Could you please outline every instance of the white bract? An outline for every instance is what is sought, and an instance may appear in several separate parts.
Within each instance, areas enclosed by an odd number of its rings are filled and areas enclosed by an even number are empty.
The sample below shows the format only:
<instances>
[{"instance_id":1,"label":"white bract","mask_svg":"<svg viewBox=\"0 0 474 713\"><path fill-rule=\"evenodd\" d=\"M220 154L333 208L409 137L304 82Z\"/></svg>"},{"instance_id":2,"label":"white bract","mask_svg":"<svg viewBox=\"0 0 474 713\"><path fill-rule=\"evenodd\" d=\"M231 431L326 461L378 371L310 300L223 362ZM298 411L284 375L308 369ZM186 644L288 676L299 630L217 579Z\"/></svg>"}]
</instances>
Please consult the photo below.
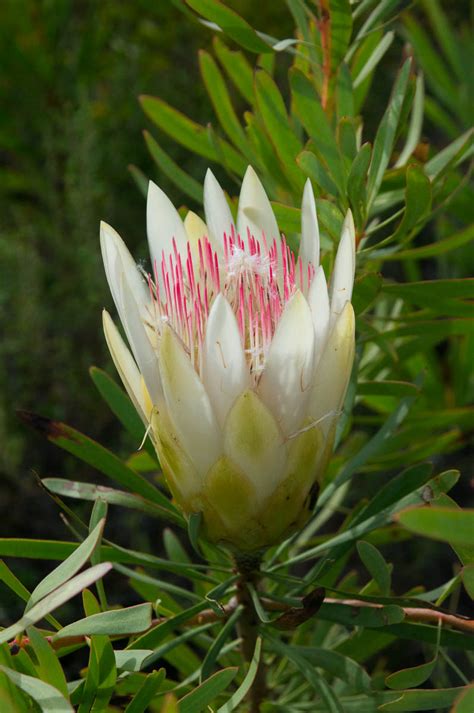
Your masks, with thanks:
<instances>
[{"instance_id":1,"label":"white bract","mask_svg":"<svg viewBox=\"0 0 474 713\"><path fill-rule=\"evenodd\" d=\"M302 201L300 250L297 258L281 236L269 200L255 172L249 166L243 181L235 224L224 193L210 170L204 180L205 223L192 212L183 221L165 194L152 182L148 188L147 229L152 268L148 276L139 269L118 234L106 224L101 224L101 246L107 278L131 351L125 344L108 313L104 311L104 331L114 362L131 400L149 430L172 494L185 513L202 512L206 536L241 550L254 550L270 545L303 524L308 515L312 487L322 475L333 446L336 421L342 407L353 361L354 345L354 315L351 303L355 266L355 235L351 212L345 219L329 290L319 258L319 232L311 181L306 182Z\"/></svg>"}]
</instances>

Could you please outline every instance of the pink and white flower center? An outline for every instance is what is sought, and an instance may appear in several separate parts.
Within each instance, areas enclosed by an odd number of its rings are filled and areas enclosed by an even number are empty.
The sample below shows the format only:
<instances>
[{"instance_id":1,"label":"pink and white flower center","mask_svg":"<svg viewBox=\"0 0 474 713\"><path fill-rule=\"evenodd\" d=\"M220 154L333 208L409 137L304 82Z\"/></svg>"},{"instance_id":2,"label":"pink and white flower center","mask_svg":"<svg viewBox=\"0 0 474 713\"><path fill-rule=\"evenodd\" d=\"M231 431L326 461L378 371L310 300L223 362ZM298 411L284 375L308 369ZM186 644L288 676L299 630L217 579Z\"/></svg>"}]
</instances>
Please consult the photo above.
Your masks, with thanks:
<instances>
[{"instance_id":1,"label":"pink and white flower center","mask_svg":"<svg viewBox=\"0 0 474 713\"><path fill-rule=\"evenodd\" d=\"M151 303L150 327L160 335L163 322L169 323L181 339L197 371L201 372L202 346L210 310L215 298L221 291L234 311L251 373L257 378L264 366L266 356L279 320L286 304L298 288L307 294L315 272L311 264L304 266L300 258L296 259L283 237L268 244L263 234L260 240L248 232L246 242L232 229L229 235L224 234L223 254L220 258L206 235L199 240L194 251L188 241L186 259L180 254L173 238L173 251L167 255L163 250L160 263L153 264L153 275L148 275Z\"/></svg>"}]
</instances>

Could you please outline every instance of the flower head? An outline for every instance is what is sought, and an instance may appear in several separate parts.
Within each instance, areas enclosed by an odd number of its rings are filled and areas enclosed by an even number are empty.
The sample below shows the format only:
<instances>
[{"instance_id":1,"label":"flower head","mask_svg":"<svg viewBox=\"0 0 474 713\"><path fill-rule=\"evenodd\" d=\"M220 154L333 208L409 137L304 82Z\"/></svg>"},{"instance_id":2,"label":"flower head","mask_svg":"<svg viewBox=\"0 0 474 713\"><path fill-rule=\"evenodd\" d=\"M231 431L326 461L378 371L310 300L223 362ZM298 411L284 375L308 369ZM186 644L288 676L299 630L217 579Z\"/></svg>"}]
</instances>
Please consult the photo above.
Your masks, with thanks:
<instances>
[{"instance_id":1,"label":"flower head","mask_svg":"<svg viewBox=\"0 0 474 713\"><path fill-rule=\"evenodd\" d=\"M147 206L147 228L152 267L148 275L138 268L119 235L105 223L101 227L101 243L106 275L132 354L128 350L109 315L104 312L104 330L113 359L132 401L149 430L170 489L185 513L202 512L206 536L242 550L254 550L273 544L306 520L311 489L323 472L333 445L335 425L343 401L353 361L354 321L351 298L355 266L354 225L349 211L344 223L329 292L323 268L319 264L319 234L314 197L309 180L303 193L301 243L297 258L281 236L267 195L253 169L249 167L243 181L235 223L223 192L210 170L204 182L205 223L191 212L183 222L168 198L155 184L150 183Z\"/></svg>"}]
</instances>

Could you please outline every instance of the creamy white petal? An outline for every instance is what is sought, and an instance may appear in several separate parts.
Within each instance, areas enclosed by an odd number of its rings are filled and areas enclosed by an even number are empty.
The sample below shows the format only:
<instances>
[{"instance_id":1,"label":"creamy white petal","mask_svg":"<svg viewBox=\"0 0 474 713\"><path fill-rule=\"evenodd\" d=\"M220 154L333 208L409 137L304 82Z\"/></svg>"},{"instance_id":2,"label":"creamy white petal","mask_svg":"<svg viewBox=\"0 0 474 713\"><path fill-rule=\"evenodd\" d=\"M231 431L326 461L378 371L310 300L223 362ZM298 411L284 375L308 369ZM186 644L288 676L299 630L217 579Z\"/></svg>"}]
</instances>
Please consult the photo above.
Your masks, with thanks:
<instances>
[{"instance_id":1,"label":"creamy white petal","mask_svg":"<svg viewBox=\"0 0 474 713\"><path fill-rule=\"evenodd\" d=\"M186 216L184 222L184 226L187 236L192 248L193 245L197 245L198 241L201 240L208 235L208 229L206 224L196 213L189 211Z\"/></svg>"},{"instance_id":2,"label":"creamy white petal","mask_svg":"<svg viewBox=\"0 0 474 713\"><path fill-rule=\"evenodd\" d=\"M310 395L308 413L309 418L320 426L325 434L328 430L342 407L353 364L355 323L354 313L352 305L348 301L329 335L325 349L316 368L313 387Z\"/></svg>"},{"instance_id":3,"label":"creamy white petal","mask_svg":"<svg viewBox=\"0 0 474 713\"><path fill-rule=\"evenodd\" d=\"M212 306L207 323L204 343L202 380L214 409L219 422L222 428L229 410L239 395L250 386L250 373L247 364L235 315L229 303L223 295L219 293Z\"/></svg>"},{"instance_id":4,"label":"creamy white petal","mask_svg":"<svg viewBox=\"0 0 474 713\"><path fill-rule=\"evenodd\" d=\"M153 272L155 260L160 266L163 249L166 254L173 252L173 237L176 242L177 248L181 255L186 256L188 236L178 212L164 192L154 183L150 180L148 189L147 202L147 232Z\"/></svg>"},{"instance_id":5,"label":"creamy white petal","mask_svg":"<svg viewBox=\"0 0 474 713\"><path fill-rule=\"evenodd\" d=\"M122 322L131 348L153 403L159 403L162 399L162 390L156 353L150 341L145 324L145 318L141 315L133 293L126 278L126 274L122 272L120 284L120 298L123 309L123 317Z\"/></svg>"},{"instance_id":6,"label":"creamy white petal","mask_svg":"<svg viewBox=\"0 0 474 713\"><path fill-rule=\"evenodd\" d=\"M302 202L301 215L301 229L302 227L299 255L303 262L306 271L308 264L311 263L315 270L319 267L320 247L320 242L319 229L316 210L316 206L312 187L310 179L307 179L304 189Z\"/></svg>"},{"instance_id":7,"label":"creamy white petal","mask_svg":"<svg viewBox=\"0 0 474 713\"><path fill-rule=\"evenodd\" d=\"M182 445L188 456L193 462L201 477L205 475L210 467L215 463L222 453L222 437L216 418L206 391L181 343L171 327L165 325L160 342L159 351L160 372L168 414L175 428Z\"/></svg>"},{"instance_id":8,"label":"creamy white petal","mask_svg":"<svg viewBox=\"0 0 474 713\"><path fill-rule=\"evenodd\" d=\"M101 221L100 228L100 238L101 248L105 272L114 301L121 317L122 307L120 301L120 275L122 271L126 274L127 280L133 292L136 301L142 311L150 301L150 297L148 289L140 272L133 258L125 244L117 232L109 225ZM120 263L120 269L117 268L118 260Z\"/></svg>"},{"instance_id":9,"label":"creamy white petal","mask_svg":"<svg viewBox=\"0 0 474 713\"><path fill-rule=\"evenodd\" d=\"M317 270L310 287L308 295L308 301L311 311L315 334L315 352L314 359L315 365L319 360L325 345L328 332L330 317L330 308L327 284L322 264Z\"/></svg>"},{"instance_id":10,"label":"creamy white petal","mask_svg":"<svg viewBox=\"0 0 474 713\"><path fill-rule=\"evenodd\" d=\"M314 330L311 311L306 300L301 292L297 291L287 304L277 326L267 357L264 369L258 387L258 392L264 402L274 415L284 434L288 437L298 430L305 415L313 371L314 343Z\"/></svg>"},{"instance_id":11,"label":"creamy white petal","mask_svg":"<svg viewBox=\"0 0 474 713\"><path fill-rule=\"evenodd\" d=\"M127 392L134 406L144 423L148 425L149 415L149 409L144 396L141 375L131 354L113 321L109 313L103 309L103 329L108 347L116 368Z\"/></svg>"},{"instance_id":12,"label":"creamy white petal","mask_svg":"<svg viewBox=\"0 0 474 713\"><path fill-rule=\"evenodd\" d=\"M224 193L213 173L208 168L204 182L204 208L207 225L209 229L209 238L220 257L223 253L223 247L224 233L230 234L231 228L234 223L231 212Z\"/></svg>"},{"instance_id":13,"label":"creamy white petal","mask_svg":"<svg viewBox=\"0 0 474 713\"><path fill-rule=\"evenodd\" d=\"M124 329L135 359L144 378L147 389L153 401L160 399L161 389L156 356L149 339L145 326L145 321L149 315L150 303L149 293L142 277L128 250L118 234L109 226L101 223L101 245L105 269L110 288Z\"/></svg>"},{"instance_id":14,"label":"creamy white petal","mask_svg":"<svg viewBox=\"0 0 474 713\"><path fill-rule=\"evenodd\" d=\"M331 279L330 299L331 307L331 320L333 324L337 317L341 314L346 302L351 300L355 273L355 229L351 211L348 211L343 226L333 272Z\"/></svg>"},{"instance_id":15,"label":"creamy white petal","mask_svg":"<svg viewBox=\"0 0 474 713\"><path fill-rule=\"evenodd\" d=\"M247 241L247 229L256 239L261 240L263 232L270 247L274 239L280 240L280 233L278 227L270 202L262 185L258 177L253 168L249 166L245 174L242 184L239 200L237 222L237 229L243 240Z\"/></svg>"},{"instance_id":16,"label":"creamy white petal","mask_svg":"<svg viewBox=\"0 0 474 713\"><path fill-rule=\"evenodd\" d=\"M240 396L230 411L225 424L224 435L224 446L226 455L241 469L254 485L257 497L261 501L271 495L279 484L285 472L287 456L282 434L271 412L258 397L255 392L249 389Z\"/></svg>"},{"instance_id":17,"label":"creamy white petal","mask_svg":"<svg viewBox=\"0 0 474 713\"><path fill-rule=\"evenodd\" d=\"M191 251L191 255L194 263L198 265L199 255L199 241L203 241L204 237L208 236L208 229L205 223L196 213L189 211L186 216L184 222L184 226L188 239Z\"/></svg>"}]
</instances>

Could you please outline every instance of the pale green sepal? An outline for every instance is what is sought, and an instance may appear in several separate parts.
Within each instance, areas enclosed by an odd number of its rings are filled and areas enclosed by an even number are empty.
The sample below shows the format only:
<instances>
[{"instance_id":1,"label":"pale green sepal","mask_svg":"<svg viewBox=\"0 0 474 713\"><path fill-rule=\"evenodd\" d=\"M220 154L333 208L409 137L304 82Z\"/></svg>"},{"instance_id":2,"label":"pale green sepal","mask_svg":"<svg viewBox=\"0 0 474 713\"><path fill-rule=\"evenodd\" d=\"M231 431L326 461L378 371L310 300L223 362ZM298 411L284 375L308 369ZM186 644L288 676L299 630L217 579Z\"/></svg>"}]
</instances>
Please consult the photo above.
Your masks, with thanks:
<instances>
[{"instance_id":1,"label":"pale green sepal","mask_svg":"<svg viewBox=\"0 0 474 713\"><path fill-rule=\"evenodd\" d=\"M269 410L252 390L247 390L239 397L230 411L224 426L224 449L226 454L247 476L254 485L257 497L260 502L270 495L278 485L281 479L286 459L286 452L281 432L275 420Z\"/></svg>"},{"instance_id":2,"label":"pale green sepal","mask_svg":"<svg viewBox=\"0 0 474 713\"><path fill-rule=\"evenodd\" d=\"M178 436L166 412L155 409L151 415L151 428L159 460L169 487L174 497L182 509L188 514L193 508L191 504L194 498L199 495L202 485L202 480L182 445Z\"/></svg>"},{"instance_id":3,"label":"pale green sepal","mask_svg":"<svg viewBox=\"0 0 474 713\"><path fill-rule=\"evenodd\" d=\"M158 356L161 377L168 415L183 448L195 466L202 478L222 453L222 441L220 429L205 389L179 339L171 327L165 325L162 332Z\"/></svg>"}]
</instances>

